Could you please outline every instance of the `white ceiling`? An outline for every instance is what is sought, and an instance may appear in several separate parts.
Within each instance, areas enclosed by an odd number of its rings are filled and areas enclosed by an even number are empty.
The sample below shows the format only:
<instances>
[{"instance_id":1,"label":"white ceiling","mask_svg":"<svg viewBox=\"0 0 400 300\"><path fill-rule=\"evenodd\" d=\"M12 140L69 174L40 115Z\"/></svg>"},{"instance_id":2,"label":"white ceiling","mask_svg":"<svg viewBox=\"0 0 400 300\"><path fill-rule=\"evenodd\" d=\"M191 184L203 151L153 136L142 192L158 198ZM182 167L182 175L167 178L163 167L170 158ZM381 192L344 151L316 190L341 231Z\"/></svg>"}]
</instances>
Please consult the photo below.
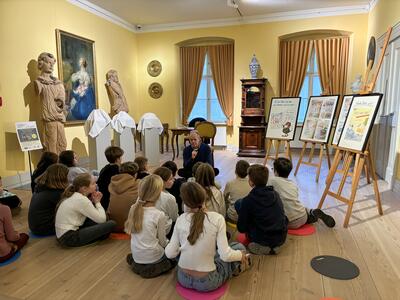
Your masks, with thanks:
<instances>
[{"instance_id":1,"label":"white ceiling","mask_svg":"<svg viewBox=\"0 0 400 300\"><path fill-rule=\"evenodd\" d=\"M131 26L140 25L142 29L167 27L173 24L177 25L195 23L216 23L228 20L252 19L271 16L295 15L296 13L307 14L304 10L309 10L316 14L329 11L332 15L335 11L347 13L365 10L364 12L369 10L370 3L377 0L234 0L238 6L238 10L233 7L228 6L227 0L89 0L67 0L80 6L91 6L92 10L103 11L102 14L110 15Z\"/></svg>"}]
</instances>

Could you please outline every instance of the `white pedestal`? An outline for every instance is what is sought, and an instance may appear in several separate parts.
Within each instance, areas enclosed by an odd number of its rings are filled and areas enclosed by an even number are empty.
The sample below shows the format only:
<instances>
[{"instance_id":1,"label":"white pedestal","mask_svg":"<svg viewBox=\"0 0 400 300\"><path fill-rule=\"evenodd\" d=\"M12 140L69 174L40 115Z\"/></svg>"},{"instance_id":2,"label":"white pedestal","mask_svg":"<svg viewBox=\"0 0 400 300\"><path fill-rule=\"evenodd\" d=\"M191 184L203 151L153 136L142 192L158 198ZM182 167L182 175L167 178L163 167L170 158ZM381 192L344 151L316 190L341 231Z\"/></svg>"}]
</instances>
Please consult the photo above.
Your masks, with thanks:
<instances>
[{"instance_id":1,"label":"white pedestal","mask_svg":"<svg viewBox=\"0 0 400 300\"><path fill-rule=\"evenodd\" d=\"M135 157L134 144L134 130L131 128L124 128L123 132L120 135L118 132L114 131L114 145L119 147L123 149L124 153L123 158L124 161L134 161Z\"/></svg>"},{"instance_id":2,"label":"white pedestal","mask_svg":"<svg viewBox=\"0 0 400 300\"><path fill-rule=\"evenodd\" d=\"M101 170L104 166L108 164L107 160L104 153L107 147L111 146L111 140L110 125L107 125L96 138L92 138L88 135L88 140L90 164L90 170Z\"/></svg>"},{"instance_id":3,"label":"white pedestal","mask_svg":"<svg viewBox=\"0 0 400 300\"><path fill-rule=\"evenodd\" d=\"M142 140L144 140L143 147L144 156L148 159L148 164L153 166L158 165L159 165L160 160L159 143L159 129L155 128L150 128L152 129L146 129L142 131Z\"/></svg>"}]
</instances>

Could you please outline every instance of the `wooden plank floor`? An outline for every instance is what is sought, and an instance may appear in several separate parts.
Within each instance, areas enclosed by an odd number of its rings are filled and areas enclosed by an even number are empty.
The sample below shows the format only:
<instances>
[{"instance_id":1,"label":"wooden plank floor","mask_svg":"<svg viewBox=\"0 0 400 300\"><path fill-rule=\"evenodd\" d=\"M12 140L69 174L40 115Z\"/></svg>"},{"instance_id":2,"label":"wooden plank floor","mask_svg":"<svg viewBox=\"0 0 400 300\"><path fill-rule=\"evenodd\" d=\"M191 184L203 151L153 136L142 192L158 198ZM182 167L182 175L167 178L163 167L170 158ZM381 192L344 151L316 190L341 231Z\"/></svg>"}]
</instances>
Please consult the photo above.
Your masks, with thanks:
<instances>
[{"instance_id":1,"label":"wooden plank floor","mask_svg":"<svg viewBox=\"0 0 400 300\"><path fill-rule=\"evenodd\" d=\"M222 299L320 299L324 297L337 297L343 299L400 299L400 199L388 189L387 184L381 180L379 184L384 212L384 216L379 216L375 204L372 186L366 184L366 180L362 179L349 228L342 228L346 206L330 198L325 201L324 209L335 217L337 225L334 229L327 228L321 223L316 224L317 231L315 235L303 237L288 236L287 242L278 256L254 257L254 266L250 271L230 280L228 290ZM60 247L53 237L40 239L31 239L16 262L0 268L0 299L180 299L175 290L176 278L175 271L154 279L143 279L131 272L125 261L126 254L130 252L130 241L120 241L108 240L78 249L65 249ZM340 256L352 260L360 269L360 276L354 280L344 281L331 279L320 275L311 269L310 260L315 256L324 254ZM299 184L302 201L309 207L316 207L324 188L324 180L328 171L325 163L319 184L315 182L315 169L301 165L297 178L291 177ZM227 151L215 151L215 163L221 172L217 179L224 186L226 182L234 177L234 165L238 159L234 153ZM28 231L27 216L31 192L22 190L13 190L24 200L20 214L14 217L14 223L17 230ZM248 158L249 163L262 163L262 158ZM170 159L172 153L165 153L162 157L163 161ZM336 178L334 184L338 185L340 179ZM178 158L177 163L181 166L182 160ZM346 185L345 193L350 191ZM298 158L295 152L294 159Z\"/></svg>"}]
</instances>

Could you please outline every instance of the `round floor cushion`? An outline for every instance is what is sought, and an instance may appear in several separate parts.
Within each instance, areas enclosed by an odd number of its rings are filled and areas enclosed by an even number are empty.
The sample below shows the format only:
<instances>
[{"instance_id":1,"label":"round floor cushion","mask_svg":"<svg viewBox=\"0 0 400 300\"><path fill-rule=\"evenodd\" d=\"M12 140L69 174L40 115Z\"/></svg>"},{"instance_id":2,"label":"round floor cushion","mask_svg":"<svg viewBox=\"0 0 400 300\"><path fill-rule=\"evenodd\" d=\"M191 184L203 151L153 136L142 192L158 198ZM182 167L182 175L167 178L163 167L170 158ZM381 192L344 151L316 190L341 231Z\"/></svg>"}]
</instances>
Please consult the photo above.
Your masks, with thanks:
<instances>
[{"instance_id":1,"label":"round floor cushion","mask_svg":"<svg viewBox=\"0 0 400 300\"><path fill-rule=\"evenodd\" d=\"M352 262L340 257L325 255L314 257L311 261L311 267L317 272L321 274L331 278L343 280L347 280L355 278L360 274L359 268Z\"/></svg>"}]
</instances>

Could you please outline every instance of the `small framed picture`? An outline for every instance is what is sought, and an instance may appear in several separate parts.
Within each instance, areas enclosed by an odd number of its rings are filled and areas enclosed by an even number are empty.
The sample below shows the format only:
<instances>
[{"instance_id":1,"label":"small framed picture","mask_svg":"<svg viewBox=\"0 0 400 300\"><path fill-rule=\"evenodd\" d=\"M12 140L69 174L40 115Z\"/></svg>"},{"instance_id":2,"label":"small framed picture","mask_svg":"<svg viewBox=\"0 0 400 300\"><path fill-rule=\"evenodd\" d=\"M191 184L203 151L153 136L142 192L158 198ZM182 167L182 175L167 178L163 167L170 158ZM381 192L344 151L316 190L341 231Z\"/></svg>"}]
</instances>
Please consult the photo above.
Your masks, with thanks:
<instances>
[{"instance_id":1,"label":"small framed picture","mask_svg":"<svg viewBox=\"0 0 400 300\"><path fill-rule=\"evenodd\" d=\"M63 82L66 94L65 100L66 108L65 112L66 116L66 125L77 124L83 124L91 112L98 107L97 96L97 84L95 58L95 54L94 41L57 29L56 30L57 49L58 61L59 79Z\"/></svg>"},{"instance_id":2,"label":"small framed picture","mask_svg":"<svg viewBox=\"0 0 400 300\"><path fill-rule=\"evenodd\" d=\"M294 139L298 115L300 104L300 97L287 97L285 98L272 98L270 108L266 134L266 138L282 140L292 140Z\"/></svg>"},{"instance_id":3,"label":"small framed picture","mask_svg":"<svg viewBox=\"0 0 400 300\"><path fill-rule=\"evenodd\" d=\"M360 151L364 151L367 145L371 131L383 96L382 94L371 94L369 95L360 95L354 96L341 134L338 145L339 147L351 150Z\"/></svg>"},{"instance_id":4,"label":"small framed picture","mask_svg":"<svg viewBox=\"0 0 400 300\"><path fill-rule=\"evenodd\" d=\"M307 109L306 115L300 137L300 141L312 142L327 143L329 139L333 121L335 114L339 97L339 95L333 95L329 96L311 96L309 102Z\"/></svg>"},{"instance_id":5,"label":"small framed picture","mask_svg":"<svg viewBox=\"0 0 400 300\"><path fill-rule=\"evenodd\" d=\"M337 123L335 129L334 136L332 141L332 145L337 145L339 141L340 136L343 129L344 124L353 99L354 95L345 95L343 98L342 104L339 115Z\"/></svg>"}]
</instances>

